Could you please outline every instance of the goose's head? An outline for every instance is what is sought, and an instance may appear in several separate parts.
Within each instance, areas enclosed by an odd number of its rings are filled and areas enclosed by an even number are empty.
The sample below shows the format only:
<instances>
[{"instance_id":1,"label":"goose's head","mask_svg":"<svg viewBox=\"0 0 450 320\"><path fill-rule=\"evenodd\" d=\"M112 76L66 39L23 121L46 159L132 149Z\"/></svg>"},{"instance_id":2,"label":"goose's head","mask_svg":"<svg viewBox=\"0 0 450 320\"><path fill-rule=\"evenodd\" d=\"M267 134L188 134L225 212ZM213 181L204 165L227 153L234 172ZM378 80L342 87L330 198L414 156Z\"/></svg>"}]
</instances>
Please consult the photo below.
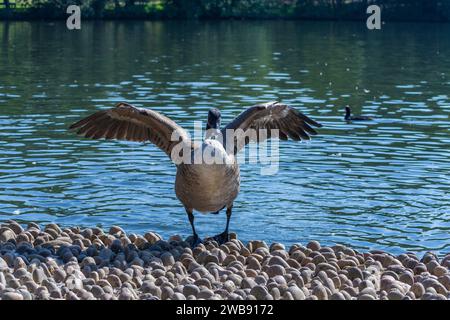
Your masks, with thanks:
<instances>
[{"instance_id":1,"label":"goose's head","mask_svg":"<svg viewBox=\"0 0 450 320\"><path fill-rule=\"evenodd\" d=\"M351 110L349 106L347 105L345 108L345 113L346 111L345 118L346 120L350 118L351 114Z\"/></svg>"},{"instance_id":2,"label":"goose's head","mask_svg":"<svg viewBox=\"0 0 450 320\"><path fill-rule=\"evenodd\" d=\"M207 133L206 134L207 138L215 135L220 132L221 114L219 110L215 108L211 108L208 113L208 117L207 121L206 128Z\"/></svg>"}]
</instances>

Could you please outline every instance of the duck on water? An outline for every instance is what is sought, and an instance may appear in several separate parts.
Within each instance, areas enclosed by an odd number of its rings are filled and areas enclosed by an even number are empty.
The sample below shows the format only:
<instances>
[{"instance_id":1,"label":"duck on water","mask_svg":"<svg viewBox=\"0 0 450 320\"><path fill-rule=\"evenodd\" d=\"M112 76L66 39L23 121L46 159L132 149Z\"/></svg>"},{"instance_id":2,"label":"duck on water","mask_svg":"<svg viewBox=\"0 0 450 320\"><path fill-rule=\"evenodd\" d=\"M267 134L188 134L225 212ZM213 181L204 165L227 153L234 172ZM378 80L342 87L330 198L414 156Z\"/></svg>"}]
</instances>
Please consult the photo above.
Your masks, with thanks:
<instances>
[{"instance_id":1,"label":"duck on water","mask_svg":"<svg viewBox=\"0 0 450 320\"><path fill-rule=\"evenodd\" d=\"M345 109L345 115L344 119L347 121L368 121L373 120L371 117L358 115L354 116L351 115L351 108L348 106L346 106Z\"/></svg>"},{"instance_id":2,"label":"duck on water","mask_svg":"<svg viewBox=\"0 0 450 320\"><path fill-rule=\"evenodd\" d=\"M69 129L78 129L77 133L87 138L98 139L114 139L143 142L150 141L161 149L173 160L173 152L175 147L180 144L188 147L189 160L193 159L197 151L209 148L224 161L219 164L200 163L189 161L176 163L176 169L175 194L185 208L192 229L194 246L201 242L194 225L194 210L204 213L216 213L225 208L227 220L224 232L212 237L220 244L229 240L229 225L234 201L240 191L240 174L236 156L251 140L246 138L234 144L234 148L225 148L226 139L217 139L219 135L225 138L227 130L240 130L245 134L249 130L267 130L268 135L257 135L256 142L261 142L269 138L272 129L277 129L280 140L309 140L311 135L318 134L312 126L321 127L321 125L292 107L278 102L269 102L250 107L221 129L221 115L219 110L214 108L209 110L206 127L207 131L203 142L199 143L191 140L187 131L167 117L155 111L148 109L138 108L126 103L119 103L113 108L99 111L71 125ZM173 132L178 134L178 141L173 141Z\"/></svg>"}]
</instances>

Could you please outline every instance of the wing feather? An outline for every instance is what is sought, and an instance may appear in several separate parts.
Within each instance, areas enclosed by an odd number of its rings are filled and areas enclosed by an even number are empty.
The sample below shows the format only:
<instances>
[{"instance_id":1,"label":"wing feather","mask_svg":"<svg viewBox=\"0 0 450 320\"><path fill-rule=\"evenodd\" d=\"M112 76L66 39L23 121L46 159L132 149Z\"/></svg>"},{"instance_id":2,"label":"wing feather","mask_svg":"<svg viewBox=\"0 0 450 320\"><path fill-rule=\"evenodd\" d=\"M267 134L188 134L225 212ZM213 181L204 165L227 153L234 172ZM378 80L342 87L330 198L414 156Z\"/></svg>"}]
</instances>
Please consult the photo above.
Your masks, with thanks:
<instances>
[{"instance_id":1,"label":"wing feather","mask_svg":"<svg viewBox=\"0 0 450 320\"><path fill-rule=\"evenodd\" d=\"M112 121L111 125L107 128L105 130L105 139L111 140L109 139L114 139L116 132L117 129L120 124L120 122L116 120L112 120Z\"/></svg>"},{"instance_id":2,"label":"wing feather","mask_svg":"<svg viewBox=\"0 0 450 320\"><path fill-rule=\"evenodd\" d=\"M182 140L185 142L190 143L189 135L183 128L167 117L153 110L138 108L126 103L119 103L113 108L99 111L71 125L69 129L77 129L77 134L81 135L88 138L99 139L103 138L143 142L150 141L161 149L170 156L173 147ZM174 131L178 132L180 140L176 141L171 140Z\"/></svg>"},{"instance_id":3,"label":"wing feather","mask_svg":"<svg viewBox=\"0 0 450 320\"><path fill-rule=\"evenodd\" d=\"M235 148L235 152L239 152L242 147L249 142L247 138L247 133L252 129L257 130L258 143L271 137L271 129L279 129L278 135L280 140L288 140L288 138L296 141L305 140L310 140L312 135L317 135L316 130L311 126L321 127L322 125L303 114L299 111L287 105L277 102L270 102L263 104L254 106L247 109L238 116L222 130L223 137L226 137L226 129L236 130L241 128L244 133L244 143L240 142L239 147ZM260 129L264 129L268 131L266 135L262 136L258 133Z\"/></svg>"}]
</instances>

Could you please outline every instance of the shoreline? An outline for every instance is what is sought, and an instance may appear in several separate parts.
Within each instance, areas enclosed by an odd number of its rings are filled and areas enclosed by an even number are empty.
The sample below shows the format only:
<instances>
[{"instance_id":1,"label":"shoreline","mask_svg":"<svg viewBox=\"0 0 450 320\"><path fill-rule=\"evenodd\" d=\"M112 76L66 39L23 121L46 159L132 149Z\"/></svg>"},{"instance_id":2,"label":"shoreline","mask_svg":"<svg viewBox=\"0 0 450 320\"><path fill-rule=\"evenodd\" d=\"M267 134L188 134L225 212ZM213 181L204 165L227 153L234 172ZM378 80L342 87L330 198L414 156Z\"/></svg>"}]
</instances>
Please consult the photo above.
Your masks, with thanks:
<instances>
[{"instance_id":1,"label":"shoreline","mask_svg":"<svg viewBox=\"0 0 450 320\"><path fill-rule=\"evenodd\" d=\"M353 23L365 23L367 18L358 17L350 18L304 17L300 18L292 17L226 17L212 18L208 17L200 18L178 18L146 17L111 16L109 17L82 17L83 21L92 22L136 22L140 21L145 22L172 22L176 21L181 22L191 22L195 23L208 22L260 22L269 21L314 22ZM68 15L58 17L46 16L38 16L34 17L15 15L17 16L9 16L1 15L0 11L0 22L57 22L59 21L66 22ZM392 24L450 24L450 19L437 20L417 20L405 18L403 19L383 20L387 23Z\"/></svg>"},{"instance_id":2,"label":"shoreline","mask_svg":"<svg viewBox=\"0 0 450 320\"><path fill-rule=\"evenodd\" d=\"M184 239L175 234L166 240L156 233L148 232L142 235L127 233L119 226L112 226L108 231L96 227L82 229L78 227L62 228L53 223L43 226L33 223L22 225L12 220L0 223L0 300L56 300L60 299L77 300L133 300L137 299L156 300L198 300L370 300L450 300L450 252L441 257L429 252L420 257L410 253L394 255L378 250L361 252L342 245L322 246L317 241L285 247L282 243L267 244L257 240L242 243L235 234L230 234L230 241L222 245L212 242L206 242L192 249L189 243L191 237Z\"/></svg>"}]
</instances>

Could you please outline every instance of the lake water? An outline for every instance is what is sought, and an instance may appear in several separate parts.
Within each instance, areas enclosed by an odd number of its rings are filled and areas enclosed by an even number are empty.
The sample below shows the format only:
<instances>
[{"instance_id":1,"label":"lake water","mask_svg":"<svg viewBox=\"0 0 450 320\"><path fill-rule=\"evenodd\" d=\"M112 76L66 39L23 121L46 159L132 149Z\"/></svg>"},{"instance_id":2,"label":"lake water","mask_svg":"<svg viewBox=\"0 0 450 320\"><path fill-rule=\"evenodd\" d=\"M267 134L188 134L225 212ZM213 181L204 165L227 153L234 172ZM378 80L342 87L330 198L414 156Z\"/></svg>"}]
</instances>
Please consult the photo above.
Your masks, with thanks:
<instances>
[{"instance_id":1,"label":"lake water","mask_svg":"<svg viewBox=\"0 0 450 320\"><path fill-rule=\"evenodd\" d=\"M66 225L97 226L121 225L129 232L157 231L165 237L174 234L190 235L191 231L185 211L173 192L175 169L164 153L150 144L109 141L93 141L78 137L67 129L71 123L99 109L110 107L120 100L162 112L192 131L195 120L205 120L209 107L221 109L225 123L249 106L262 101L279 100L292 105L324 125L310 143L281 142L279 173L274 176L260 176L260 165L243 164L241 193L236 201L230 228L243 240L260 239L288 244L316 239L325 244L344 243L359 249L382 249L397 253L406 251L447 253L450 248L450 130L450 24L386 24L381 31L368 31L363 22L346 23L277 21L245 22L82 22L82 31L68 31L63 22L29 22L0 23L0 220L15 219L19 221L54 222ZM225 214L215 215L196 215L196 227L201 237L221 232L225 225ZM374 121L349 124L342 120L347 103L355 112L374 117Z\"/></svg>"}]
</instances>

